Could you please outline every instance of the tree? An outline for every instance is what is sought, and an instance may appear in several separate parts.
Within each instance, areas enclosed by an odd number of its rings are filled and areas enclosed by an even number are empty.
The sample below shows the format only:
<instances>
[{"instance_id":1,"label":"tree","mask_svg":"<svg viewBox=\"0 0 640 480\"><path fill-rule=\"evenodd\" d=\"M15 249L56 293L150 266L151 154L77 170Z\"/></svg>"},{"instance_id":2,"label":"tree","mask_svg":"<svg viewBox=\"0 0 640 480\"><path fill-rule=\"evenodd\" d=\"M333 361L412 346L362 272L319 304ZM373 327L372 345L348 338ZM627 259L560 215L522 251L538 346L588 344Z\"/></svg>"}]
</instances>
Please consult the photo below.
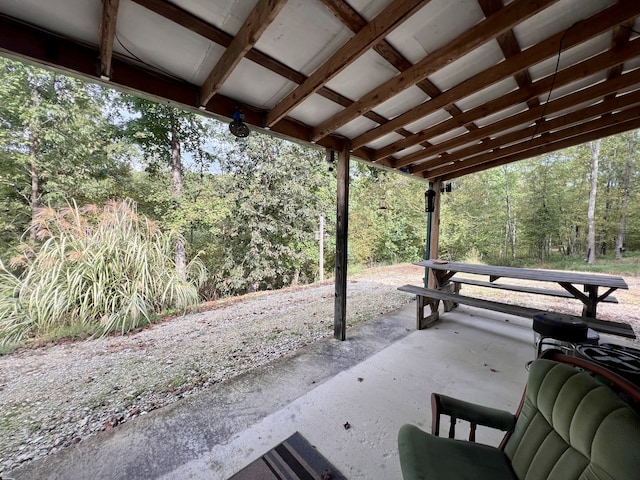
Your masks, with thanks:
<instances>
[{"instance_id":1,"label":"tree","mask_svg":"<svg viewBox=\"0 0 640 480\"><path fill-rule=\"evenodd\" d=\"M622 201L620 217L616 239L615 259L620 260L625 248L625 238L627 213L629 202L631 181L633 166L635 162L635 150L637 143L637 132L631 132L626 135L628 148L626 157L622 187Z\"/></svg>"},{"instance_id":2,"label":"tree","mask_svg":"<svg viewBox=\"0 0 640 480\"><path fill-rule=\"evenodd\" d=\"M62 75L5 59L0 59L0 120L3 130L0 147L3 163L2 187L14 200L20 198L21 208L15 203L2 222L13 222L21 233L33 219L36 211L42 205L61 205L71 196L103 200L95 197L102 191L103 197L112 196L117 182L112 178L126 175L127 171L120 158L118 148L114 146L112 131L104 105L109 94L97 85L90 85ZM31 243L36 242L37 230L32 228L30 232Z\"/></svg>"},{"instance_id":3,"label":"tree","mask_svg":"<svg viewBox=\"0 0 640 480\"><path fill-rule=\"evenodd\" d=\"M591 186L589 196L589 204L587 214L588 229L587 244L587 263L592 264L594 263L596 254L595 249L595 213L597 189L599 160L601 145L601 140L597 140L590 143L591 159L591 174L590 178L591 182Z\"/></svg>"},{"instance_id":4,"label":"tree","mask_svg":"<svg viewBox=\"0 0 640 480\"><path fill-rule=\"evenodd\" d=\"M228 143L230 147L222 164L225 194L228 201L230 214L224 221L222 236L218 241L220 250L217 257L209 268L215 275L220 294L242 293L297 284L300 278L313 279L317 271L317 242L314 235L319 215L331 212L332 196L330 192L335 191L335 183L327 171L323 151L307 148L253 131L245 140L233 140Z\"/></svg>"},{"instance_id":5,"label":"tree","mask_svg":"<svg viewBox=\"0 0 640 480\"><path fill-rule=\"evenodd\" d=\"M195 164L202 165L209 162L211 158L204 147L211 134L211 121L201 116L181 110L169 105L157 103L133 96L125 96L123 100L131 115L125 122L123 131L126 138L140 146L143 153L147 171L153 174L161 174L168 167L171 176L172 190L170 205L164 212L155 212L159 217L165 219L165 223L183 234L187 227L187 222L183 214L183 198L184 174L183 151L190 155ZM181 234L176 240L176 269L181 277L185 278L186 272L187 256L184 238Z\"/></svg>"},{"instance_id":6,"label":"tree","mask_svg":"<svg viewBox=\"0 0 640 480\"><path fill-rule=\"evenodd\" d=\"M425 241L425 233L424 190L428 187L426 183L360 163L354 163L351 175L349 237L349 250L354 263L372 265L380 263L393 263L405 261L415 261L422 257Z\"/></svg>"}]
</instances>

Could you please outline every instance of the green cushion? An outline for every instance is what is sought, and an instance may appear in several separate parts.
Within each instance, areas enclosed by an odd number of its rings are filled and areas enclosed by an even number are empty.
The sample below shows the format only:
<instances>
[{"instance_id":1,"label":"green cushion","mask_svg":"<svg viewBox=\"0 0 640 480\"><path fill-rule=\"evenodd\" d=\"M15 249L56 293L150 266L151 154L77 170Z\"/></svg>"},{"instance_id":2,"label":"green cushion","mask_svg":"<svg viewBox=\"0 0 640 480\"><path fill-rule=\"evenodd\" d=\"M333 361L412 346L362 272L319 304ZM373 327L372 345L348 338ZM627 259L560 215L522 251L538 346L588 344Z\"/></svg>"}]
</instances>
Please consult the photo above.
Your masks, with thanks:
<instances>
[{"instance_id":1,"label":"green cushion","mask_svg":"<svg viewBox=\"0 0 640 480\"><path fill-rule=\"evenodd\" d=\"M640 480L640 416L613 391L595 378L568 365L541 359L532 363L522 410L503 451L489 446L433 436L407 424L401 428L398 439L401 464L404 480L428 479L437 480L492 479L547 480ZM454 401L448 406L461 417L468 416L462 402Z\"/></svg>"},{"instance_id":2,"label":"green cushion","mask_svg":"<svg viewBox=\"0 0 640 480\"><path fill-rule=\"evenodd\" d=\"M433 436L412 425L404 425L399 431L398 442L401 466L404 480L434 480L445 479L468 480L516 480L517 478L513 472L506 456L502 451L494 447L470 442Z\"/></svg>"},{"instance_id":3,"label":"green cushion","mask_svg":"<svg viewBox=\"0 0 640 480\"><path fill-rule=\"evenodd\" d=\"M516 424L514 432L505 446L505 452L512 463L512 467L520 480L595 480L600 479L619 480L640 478L640 455L636 452L640 444L640 417L610 389L598 380L567 365L545 360L537 360L531 366L523 408Z\"/></svg>"}]
</instances>

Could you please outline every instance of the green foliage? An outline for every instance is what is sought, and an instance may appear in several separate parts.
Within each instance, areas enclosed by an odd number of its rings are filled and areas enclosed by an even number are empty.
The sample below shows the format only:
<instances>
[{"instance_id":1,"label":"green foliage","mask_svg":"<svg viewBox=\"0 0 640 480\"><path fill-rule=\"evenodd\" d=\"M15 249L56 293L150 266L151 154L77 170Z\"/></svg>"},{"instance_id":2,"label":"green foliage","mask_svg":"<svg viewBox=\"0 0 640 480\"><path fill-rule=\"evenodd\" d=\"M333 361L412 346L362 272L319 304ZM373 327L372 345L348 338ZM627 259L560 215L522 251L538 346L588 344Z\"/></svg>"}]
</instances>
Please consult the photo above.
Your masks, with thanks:
<instances>
[{"instance_id":1,"label":"green foliage","mask_svg":"<svg viewBox=\"0 0 640 480\"><path fill-rule=\"evenodd\" d=\"M424 249L425 233L424 192L426 184L411 178L390 172L356 164L352 176L350 196L349 243L350 258L353 262L371 266L382 263L391 263L414 261L422 257Z\"/></svg>"},{"instance_id":2,"label":"green foliage","mask_svg":"<svg viewBox=\"0 0 640 480\"><path fill-rule=\"evenodd\" d=\"M226 137L229 148L222 164L223 177L218 184L220 195L225 198L229 215L220 220L222 224L218 229L217 250L210 258L209 270L214 272L213 281L220 296L258 290L278 288L315 278L317 270L317 243L315 236L319 216L330 210L328 200L332 195L327 192L335 191L335 183L327 172L323 159L323 152L304 148L298 145L254 132L246 140L236 141Z\"/></svg>"},{"instance_id":3,"label":"green foliage","mask_svg":"<svg viewBox=\"0 0 640 480\"><path fill-rule=\"evenodd\" d=\"M35 226L42 243L35 248L27 244L23 245L23 256L13 262L24 270L20 276L14 275L3 266L0 272L0 344L17 343L26 336L45 335L52 331L82 329L73 325L80 324L102 334L115 331L123 333L148 323L152 314L170 308L184 309L198 301L197 288L206 276L206 270L198 259L192 260L188 267L189 282L182 281L176 273L173 257L174 235L164 233L146 218L138 215L134 204L130 201L108 203L101 212L94 206L79 208L74 205L58 210L43 208L38 210Z\"/></svg>"},{"instance_id":4,"label":"green foliage","mask_svg":"<svg viewBox=\"0 0 640 480\"><path fill-rule=\"evenodd\" d=\"M582 263L586 252L587 214L591 162L588 146L582 145L539 157L455 179L453 192L443 195L440 231L441 254L454 259L463 259L471 249L475 249L487 263L519 265L531 260L544 263L563 255ZM638 168L638 147L629 154L629 139L637 138L638 132L630 132L603 140L602 144L598 193L596 200L596 238L599 257L613 252L622 216L627 216L624 237L628 251L640 249L640 174ZM629 158L631 162L630 186L626 209L623 202L624 194L625 165ZM508 211L511 216L512 226L515 233L514 256L510 255L508 232Z\"/></svg>"},{"instance_id":5,"label":"green foliage","mask_svg":"<svg viewBox=\"0 0 640 480\"><path fill-rule=\"evenodd\" d=\"M621 260L616 260L613 253L598 258L594 264L589 264L585 262L583 258L577 258L557 255L547 260L543 266L547 268L561 270L580 271L609 274L627 276L640 276L640 251L633 251L631 252L626 252ZM530 266L540 267L539 262Z\"/></svg>"},{"instance_id":6,"label":"green foliage","mask_svg":"<svg viewBox=\"0 0 640 480\"><path fill-rule=\"evenodd\" d=\"M123 161L127 147L114 139L115 130L106 106L115 95L96 85L91 85L69 77L6 59L0 59L0 159L3 167L0 176L0 193L7 201L0 212L0 254L6 255L11 252L31 220L34 208L43 203L56 207L63 206L66 198L74 197L81 203L94 202L101 203L119 194L127 183L128 167Z\"/></svg>"}]
</instances>

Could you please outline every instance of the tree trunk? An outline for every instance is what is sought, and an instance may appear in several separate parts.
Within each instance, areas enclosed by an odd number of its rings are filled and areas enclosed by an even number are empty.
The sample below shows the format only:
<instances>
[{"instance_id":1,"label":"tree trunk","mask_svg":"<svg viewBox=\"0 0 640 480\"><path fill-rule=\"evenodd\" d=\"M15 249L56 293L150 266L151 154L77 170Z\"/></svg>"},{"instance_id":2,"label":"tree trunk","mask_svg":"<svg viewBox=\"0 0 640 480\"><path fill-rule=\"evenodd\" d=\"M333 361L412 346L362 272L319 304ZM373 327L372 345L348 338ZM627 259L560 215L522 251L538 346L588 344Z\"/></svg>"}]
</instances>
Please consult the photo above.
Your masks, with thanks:
<instances>
[{"instance_id":1,"label":"tree trunk","mask_svg":"<svg viewBox=\"0 0 640 480\"><path fill-rule=\"evenodd\" d=\"M180 138L178 128L177 119L172 118L171 133L171 147L172 175L174 194L177 201L177 208L181 208L181 204L183 183L183 167L181 157L181 149ZM175 257L176 269L180 277L186 281L186 254L185 241L182 235L182 231L180 236L176 242L176 253Z\"/></svg>"},{"instance_id":2,"label":"tree trunk","mask_svg":"<svg viewBox=\"0 0 640 480\"><path fill-rule=\"evenodd\" d=\"M625 173L623 178L621 210L615 249L615 260L621 260L625 247L626 214L628 207L628 203L630 192L630 182L632 170L633 159L636 143L636 138L634 133L631 133L628 141L628 154L625 166Z\"/></svg>"},{"instance_id":3,"label":"tree trunk","mask_svg":"<svg viewBox=\"0 0 640 480\"><path fill-rule=\"evenodd\" d=\"M588 207L588 225L587 248L587 263L592 265L595 261L596 254L595 249L595 209L598 177L599 161L599 156L601 144L601 139L590 143L592 161L591 174L591 183Z\"/></svg>"},{"instance_id":4,"label":"tree trunk","mask_svg":"<svg viewBox=\"0 0 640 480\"><path fill-rule=\"evenodd\" d=\"M30 200L31 218L30 243L35 243L37 238L38 230L35 223L35 217L36 211L39 206L40 192L39 193L40 181L37 158L38 154L38 138L40 129L39 120L40 94L37 86L33 85L31 93L32 108L35 113L29 123L29 133L28 140L29 144L30 166L31 188Z\"/></svg>"},{"instance_id":5,"label":"tree trunk","mask_svg":"<svg viewBox=\"0 0 640 480\"><path fill-rule=\"evenodd\" d=\"M511 198L507 174L506 170L504 170L505 180L505 190L506 212L505 241L505 260L510 254L512 262L515 259L515 221L513 217L512 211Z\"/></svg>"}]
</instances>

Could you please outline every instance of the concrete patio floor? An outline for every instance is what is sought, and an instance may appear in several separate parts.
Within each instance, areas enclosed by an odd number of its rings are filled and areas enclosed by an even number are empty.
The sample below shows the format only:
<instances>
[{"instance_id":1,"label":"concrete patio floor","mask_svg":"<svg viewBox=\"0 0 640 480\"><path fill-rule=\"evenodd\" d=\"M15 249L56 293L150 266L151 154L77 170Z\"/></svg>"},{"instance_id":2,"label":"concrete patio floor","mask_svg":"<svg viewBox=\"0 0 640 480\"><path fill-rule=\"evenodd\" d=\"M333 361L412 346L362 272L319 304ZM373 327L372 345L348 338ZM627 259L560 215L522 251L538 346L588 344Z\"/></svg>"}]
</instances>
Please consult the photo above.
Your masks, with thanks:
<instances>
[{"instance_id":1,"label":"concrete patio floor","mask_svg":"<svg viewBox=\"0 0 640 480\"><path fill-rule=\"evenodd\" d=\"M534 355L531 320L462 306L444 315L437 326L421 331L415 331L415 301L406 306L385 316L348 330L346 342L330 340L308 347L300 352L147 415L27 466L9 476L17 480L30 479L226 479L297 430L349 479L401 479L396 442L397 431L405 422L430 430L430 392L435 391L515 412L528 374L524 366ZM497 444L501 437L498 433L480 430L477 440ZM352 428L343 428L347 421Z\"/></svg>"}]
</instances>

